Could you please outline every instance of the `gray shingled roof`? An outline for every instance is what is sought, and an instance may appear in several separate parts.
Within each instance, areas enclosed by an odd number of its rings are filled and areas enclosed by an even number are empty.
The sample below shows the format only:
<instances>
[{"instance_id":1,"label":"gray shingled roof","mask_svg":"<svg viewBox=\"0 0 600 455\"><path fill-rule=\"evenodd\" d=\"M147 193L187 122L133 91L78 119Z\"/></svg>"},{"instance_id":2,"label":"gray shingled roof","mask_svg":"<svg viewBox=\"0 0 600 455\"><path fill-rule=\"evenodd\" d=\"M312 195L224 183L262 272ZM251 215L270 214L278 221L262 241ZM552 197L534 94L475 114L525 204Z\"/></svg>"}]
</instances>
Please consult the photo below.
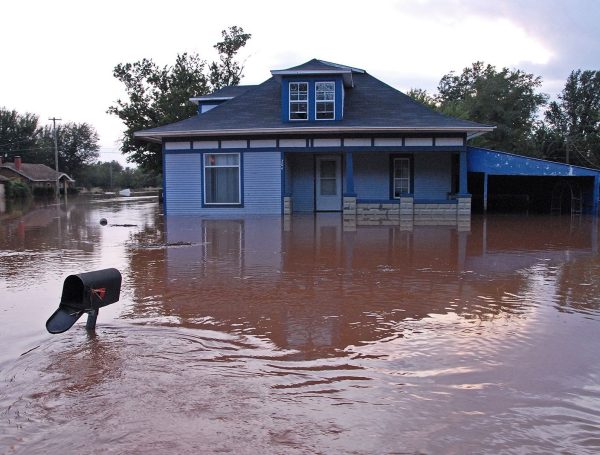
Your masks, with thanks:
<instances>
[{"instance_id":1,"label":"gray shingled roof","mask_svg":"<svg viewBox=\"0 0 600 455\"><path fill-rule=\"evenodd\" d=\"M257 85L239 85L237 86L227 86L213 92L211 94L194 97L192 99L203 99L226 98L233 98L242 94L251 89L255 88Z\"/></svg>"},{"instance_id":2,"label":"gray shingled roof","mask_svg":"<svg viewBox=\"0 0 600 455\"><path fill-rule=\"evenodd\" d=\"M322 71L340 71L338 72L346 71L350 71L363 73L365 71L360 69L354 68L344 65L337 64L316 59L312 59L312 60L296 66L282 70L276 70L273 72L302 72L313 71L317 72Z\"/></svg>"},{"instance_id":3,"label":"gray shingled roof","mask_svg":"<svg viewBox=\"0 0 600 455\"><path fill-rule=\"evenodd\" d=\"M205 113L185 120L135 133L138 138L155 139L162 137L243 134L269 134L303 132L368 132L387 131L391 132L412 131L449 131L479 133L493 130L492 126L446 116L419 103L399 91L366 73L353 73L354 87L345 91L344 119L338 121L298 122L283 122L281 112L281 87L277 77L272 77L263 83ZM315 70L326 63L311 60L304 65Z\"/></svg>"},{"instance_id":4,"label":"gray shingled roof","mask_svg":"<svg viewBox=\"0 0 600 455\"><path fill-rule=\"evenodd\" d=\"M59 178L64 176L70 181L74 181L67 174L59 172L58 173L53 169L43 164L22 163L20 170L16 170L14 163L5 163L0 166L0 168L5 168L23 176L32 181L41 182L55 182Z\"/></svg>"}]
</instances>

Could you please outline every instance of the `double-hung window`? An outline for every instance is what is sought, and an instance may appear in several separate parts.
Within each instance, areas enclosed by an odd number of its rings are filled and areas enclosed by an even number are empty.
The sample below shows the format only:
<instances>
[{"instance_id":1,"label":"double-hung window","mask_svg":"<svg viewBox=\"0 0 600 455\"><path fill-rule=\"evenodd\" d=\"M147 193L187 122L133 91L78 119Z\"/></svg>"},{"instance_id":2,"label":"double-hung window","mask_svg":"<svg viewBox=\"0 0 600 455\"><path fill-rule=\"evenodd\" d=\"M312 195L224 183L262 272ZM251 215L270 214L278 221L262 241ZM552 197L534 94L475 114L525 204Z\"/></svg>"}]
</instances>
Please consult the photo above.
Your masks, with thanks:
<instances>
[{"instance_id":1,"label":"double-hung window","mask_svg":"<svg viewBox=\"0 0 600 455\"><path fill-rule=\"evenodd\" d=\"M289 82L289 120L308 120L308 82Z\"/></svg>"},{"instance_id":2,"label":"double-hung window","mask_svg":"<svg viewBox=\"0 0 600 455\"><path fill-rule=\"evenodd\" d=\"M214 154L204 154L204 201L206 205L233 205L241 203L240 164L240 153L214 153Z\"/></svg>"},{"instance_id":3,"label":"double-hung window","mask_svg":"<svg viewBox=\"0 0 600 455\"><path fill-rule=\"evenodd\" d=\"M407 156L402 158L393 158L393 197L398 198L405 194L410 193L410 160Z\"/></svg>"},{"instance_id":4,"label":"double-hung window","mask_svg":"<svg viewBox=\"0 0 600 455\"><path fill-rule=\"evenodd\" d=\"M316 82L315 87L315 118L318 120L333 120L335 117L335 82Z\"/></svg>"}]
</instances>

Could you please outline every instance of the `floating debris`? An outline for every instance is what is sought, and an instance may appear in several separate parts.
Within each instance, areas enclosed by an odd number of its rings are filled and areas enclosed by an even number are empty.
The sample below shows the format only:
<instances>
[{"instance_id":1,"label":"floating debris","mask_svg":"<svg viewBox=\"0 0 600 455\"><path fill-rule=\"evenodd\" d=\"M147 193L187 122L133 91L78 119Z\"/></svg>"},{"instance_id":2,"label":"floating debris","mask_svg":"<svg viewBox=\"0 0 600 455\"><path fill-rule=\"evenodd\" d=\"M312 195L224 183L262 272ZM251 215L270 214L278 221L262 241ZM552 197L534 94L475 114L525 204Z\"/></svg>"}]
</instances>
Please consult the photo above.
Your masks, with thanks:
<instances>
[{"instance_id":1,"label":"floating debris","mask_svg":"<svg viewBox=\"0 0 600 455\"><path fill-rule=\"evenodd\" d=\"M193 246L197 244L191 242L179 241L177 242L168 242L150 243L142 243L134 245L136 248L147 249L159 249L173 247L180 247Z\"/></svg>"}]
</instances>

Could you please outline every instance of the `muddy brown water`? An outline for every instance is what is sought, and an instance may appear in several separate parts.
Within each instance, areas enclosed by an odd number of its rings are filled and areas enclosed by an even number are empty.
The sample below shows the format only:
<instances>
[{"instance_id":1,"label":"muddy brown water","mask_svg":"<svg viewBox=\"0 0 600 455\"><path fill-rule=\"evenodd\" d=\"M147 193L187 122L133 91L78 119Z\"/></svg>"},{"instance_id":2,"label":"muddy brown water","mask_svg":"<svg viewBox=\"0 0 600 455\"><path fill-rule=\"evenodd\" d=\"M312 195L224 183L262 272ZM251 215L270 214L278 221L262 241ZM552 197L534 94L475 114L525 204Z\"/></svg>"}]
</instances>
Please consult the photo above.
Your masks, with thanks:
<instances>
[{"instance_id":1,"label":"muddy brown water","mask_svg":"<svg viewBox=\"0 0 600 455\"><path fill-rule=\"evenodd\" d=\"M194 217L164 217L155 199L83 200L40 207L23 214L0 214L0 453L233 453L237 454L526 453L599 453L600 447L600 267L597 222L590 218L511 216L473 217L470 225L345 226L339 215L205 219ZM58 304L64 278L69 274L116 266L124 276L121 301L100 311L96 333L87 334L84 317L68 333L50 336L43 325Z\"/></svg>"}]
</instances>

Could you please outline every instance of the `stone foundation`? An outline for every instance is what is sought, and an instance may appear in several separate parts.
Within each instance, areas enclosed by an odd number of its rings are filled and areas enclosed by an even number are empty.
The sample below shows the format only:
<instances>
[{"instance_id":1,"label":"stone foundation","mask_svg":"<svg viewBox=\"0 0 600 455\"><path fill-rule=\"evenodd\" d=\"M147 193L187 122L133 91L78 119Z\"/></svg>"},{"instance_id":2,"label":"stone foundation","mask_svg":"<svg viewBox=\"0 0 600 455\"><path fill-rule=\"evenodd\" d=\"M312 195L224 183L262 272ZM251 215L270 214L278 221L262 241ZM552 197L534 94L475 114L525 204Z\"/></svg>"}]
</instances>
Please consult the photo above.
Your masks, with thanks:
<instances>
[{"instance_id":1,"label":"stone foundation","mask_svg":"<svg viewBox=\"0 0 600 455\"><path fill-rule=\"evenodd\" d=\"M400 217L400 203L389 203L383 202L381 203L358 203L356 207L356 214L358 218L375 220L384 219L393 220L397 221Z\"/></svg>"},{"instance_id":2,"label":"stone foundation","mask_svg":"<svg viewBox=\"0 0 600 455\"><path fill-rule=\"evenodd\" d=\"M283 201L283 214L286 215L291 215L292 213L292 197L290 196L284 196Z\"/></svg>"},{"instance_id":3,"label":"stone foundation","mask_svg":"<svg viewBox=\"0 0 600 455\"><path fill-rule=\"evenodd\" d=\"M355 216L357 211L357 204L356 197L350 196L344 196L343 199L343 213L344 217L349 216Z\"/></svg>"},{"instance_id":4,"label":"stone foundation","mask_svg":"<svg viewBox=\"0 0 600 455\"><path fill-rule=\"evenodd\" d=\"M357 225L392 225L406 223L407 225L416 224L432 224L447 225L454 224L459 221L463 224L470 225L471 209L471 198L469 194L464 196L457 196L455 200L448 202L443 201L422 203L415 202L413 197L409 196L402 197L398 200L392 201L373 202L369 201L365 202L356 201L356 198L344 198L344 217L356 214Z\"/></svg>"}]
</instances>

